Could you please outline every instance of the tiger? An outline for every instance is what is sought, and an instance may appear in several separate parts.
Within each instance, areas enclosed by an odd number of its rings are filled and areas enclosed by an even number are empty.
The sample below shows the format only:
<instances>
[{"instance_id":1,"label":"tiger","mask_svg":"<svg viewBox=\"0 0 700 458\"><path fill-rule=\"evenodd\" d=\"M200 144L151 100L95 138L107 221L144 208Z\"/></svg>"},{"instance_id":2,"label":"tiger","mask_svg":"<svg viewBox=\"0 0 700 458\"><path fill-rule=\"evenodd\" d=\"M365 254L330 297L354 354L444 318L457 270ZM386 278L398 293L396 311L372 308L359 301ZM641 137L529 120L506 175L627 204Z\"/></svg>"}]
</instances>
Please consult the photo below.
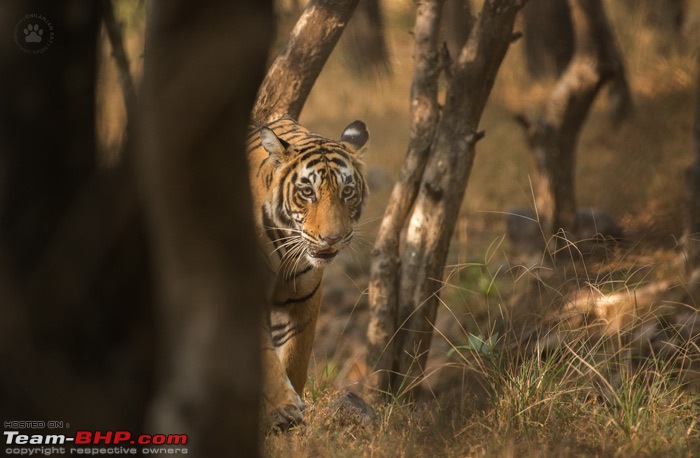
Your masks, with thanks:
<instances>
[{"instance_id":1,"label":"tiger","mask_svg":"<svg viewBox=\"0 0 700 458\"><path fill-rule=\"evenodd\" d=\"M263 404L266 420L272 428L283 430L303 422L303 411L306 407L301 397L306 380L321 298L324 268L331 263L341 250L349 245L369 194L363 158L370 137L365 123L358 120L351 123L343 130L339 140L332 140L311 132L288 116L263 125L251 125L247 146L250 180L258 241L274 279L269 297L269 310L266 314L261 335L263 378Z\"/></svg>"}]
</instances>

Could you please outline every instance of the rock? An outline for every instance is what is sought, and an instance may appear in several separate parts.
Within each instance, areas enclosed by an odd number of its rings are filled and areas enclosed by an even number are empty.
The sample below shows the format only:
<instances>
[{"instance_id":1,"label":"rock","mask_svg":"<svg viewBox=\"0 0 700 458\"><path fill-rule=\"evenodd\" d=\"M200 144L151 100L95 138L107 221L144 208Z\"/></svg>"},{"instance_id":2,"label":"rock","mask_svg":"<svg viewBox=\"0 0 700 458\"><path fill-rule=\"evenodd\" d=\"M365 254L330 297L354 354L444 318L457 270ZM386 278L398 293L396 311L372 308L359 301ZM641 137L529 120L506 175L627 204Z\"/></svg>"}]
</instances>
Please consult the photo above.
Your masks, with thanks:
<instances>
[{"instance_id":1,"label":"rock","mask_svg":"<svg viewBox=\"0 0 700 458\"><path fill-rule=\"evenodd\" d=\"M338 426L355 425L366 427L371 425L376 421L377 417L376 413L372 406L355 393L347 392L337 400L336 400L329 410L329 414L333 423Z\"/></svg>"}]
</instances>

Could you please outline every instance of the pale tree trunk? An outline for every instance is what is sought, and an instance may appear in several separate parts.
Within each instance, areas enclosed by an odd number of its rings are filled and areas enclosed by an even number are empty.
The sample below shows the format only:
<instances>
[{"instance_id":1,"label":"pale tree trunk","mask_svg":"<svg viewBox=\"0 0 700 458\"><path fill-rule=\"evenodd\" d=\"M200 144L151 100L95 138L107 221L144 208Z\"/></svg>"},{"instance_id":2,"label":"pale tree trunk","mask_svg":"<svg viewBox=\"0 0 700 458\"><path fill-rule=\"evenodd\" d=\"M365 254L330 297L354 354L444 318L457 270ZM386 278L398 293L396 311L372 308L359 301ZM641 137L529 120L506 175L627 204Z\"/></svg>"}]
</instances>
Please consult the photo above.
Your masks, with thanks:
<instances>
[{"instance_id":1,"label":"pale tree trunk","mask_svg":"<svg viewBox=\"0 0 700 458\"><path fill-rule=\"evenodd\" d=\"M517 12L525 1L486 1L468 40L453 63L440 64L437 40L442 0L419 2L415 30L416 68L412 90L411 103L413 121L410 145L400 181L396 184L375 245L370 284L371 321L368 331L370 346L367 363L374 375L367 380L367 388L375 393L390 391L398 393L410 390L421 380L431 342L445 260L475 155L475 143L484 135L478 131L478 125L497 72L514 36L512 30ZM440 117L437 107L435 83L443 67L447 81L445 103Z\"/></svg>"},{"instance_id":2,"label":"pale tree trunk","mask_svg":"<svg viewBox=\"0 0 700 458\"><path fill-rule=\"evenodd\" d=\"M341 43L348 57L350 69L359 75L371 75L372 73L385 74L391 73L391 67L386 39L384 33L384 21L379 0L359 0L357 7L349 22Z\"/></svg>"},{"instance_id":3,"label":"pale tree trunk","mask_svg":"<svg viewBox=\"0 0 700 458\"><path fill-rule=\"evenodd\" d=\"M155 269L160 285L160 300L157 316L159 338L156 395L149 414L149 432L188 433L192 439L188 445L191 455L207 457L232 455L258 456L258 414L261 382L259 350L261 314L264 310L264 273L255 240L244 142L250 113L262 77L274 27L271 2L219 0L196 5L186 0L164 0L153 3L144 70L140 148L141 184L149 219Z\"/></svg>"},{"instance_id":4,"label":"pale tree trunk","mask_svg":"<svg viewBox=\"0 0 700 458\"><path fill-rule=\"evenodd\" d=\"M575 37L575 47L572 59L551 93L542 116L533 123L521 116L517 118L526 130L527 139L535 158L536 166L536 189L541 190L536 197L536 206L545 223L545 233L554 234L561 230L569 236L575 235L577 227L574 174L575 166L575 150L578 136L596 96L606 82L614 81L621 100L617 108L621 117L630 110L631 101L621 58L608 23L600 0L569 0Z\"/></svg>"},{"instance_id":5,"label":"pale tree trunk","mask_svg":"<svg viewBox=\"0 0 700 458\"><path fill-rule=\"evenodd\" d=\"M375 242L369 290L369 301L372 310L368 330L368 366L377 369L369 376L368 385L383 391L389 389L390 373L395 361L394 340L398 309L398 296L400 264L400 243L401 233L416 197L430 151L432 141L439 118L438 91L438 80L442 70L438 50L438 29L440 22L441 4L437 1L419 3L416 21L413 31L415 41L414 60L414 70L410 101L411 119L411 128L408 149L401 171L400 177L394 187Z\"/></svg>"},{"instance_id":6,"label":"pale tree trunk","mask_svg":"<svg viewBox=\"0 0 700 458\"><path fill-rule=\"evenodd\" d=\"M310 0L291 33L284 50L275 60L267 73L259 92L251 117L253 121L263 124L284 116L290 116L297 119L316 80L329 56L339 39L359 0Z\"/></svg>"}]
</instances>

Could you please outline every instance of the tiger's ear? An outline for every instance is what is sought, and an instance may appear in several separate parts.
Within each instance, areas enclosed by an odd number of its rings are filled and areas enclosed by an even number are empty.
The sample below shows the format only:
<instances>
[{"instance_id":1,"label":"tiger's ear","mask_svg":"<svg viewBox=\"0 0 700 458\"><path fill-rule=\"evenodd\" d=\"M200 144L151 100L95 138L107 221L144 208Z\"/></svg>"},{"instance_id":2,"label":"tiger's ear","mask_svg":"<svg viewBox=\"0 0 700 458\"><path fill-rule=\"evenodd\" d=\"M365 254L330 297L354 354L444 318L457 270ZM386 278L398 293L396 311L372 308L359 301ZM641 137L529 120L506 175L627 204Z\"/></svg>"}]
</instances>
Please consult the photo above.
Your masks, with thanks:
<instances>
[{"instance_id":1,"label":"tiger's ear","mask_svg":"<svg viewBox=\"0 0 700 458\"><path fill-rule=\"evenodd\" d=\"M260 131L260 136L263 148L267 151L275 166L277 166L285 161L290 155L290 144L281 139L269 128L263 127Z\"/></svg>"},{"instance_id":2,"label":"tiger's ear","mask_svg":"<svg viewBox=\"0 0 700 458\"><path fill-rule=\"evenodd\" d=\"M364 122L357 120L349 124L344 130L341 136L340 140L354 152L360 157L364 152L369 138L369 133Z\"/></svg>"}]
</instances>

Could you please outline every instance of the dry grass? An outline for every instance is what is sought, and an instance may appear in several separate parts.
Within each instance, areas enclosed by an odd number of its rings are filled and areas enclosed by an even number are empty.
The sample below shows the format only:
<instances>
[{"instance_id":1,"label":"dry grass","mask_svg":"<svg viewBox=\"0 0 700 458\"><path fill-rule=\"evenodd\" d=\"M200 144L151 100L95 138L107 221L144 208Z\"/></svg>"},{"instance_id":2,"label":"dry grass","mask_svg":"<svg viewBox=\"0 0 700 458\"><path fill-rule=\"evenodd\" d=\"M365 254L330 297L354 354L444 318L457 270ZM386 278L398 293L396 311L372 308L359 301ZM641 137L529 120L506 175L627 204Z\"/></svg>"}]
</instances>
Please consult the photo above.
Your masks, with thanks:
<instances>
[{"instance_id":1,"label":"dry grass","mask_svg":"<svg viewBox=\"0 0 700 458\"><path fill-rule=\"evenodd\" d=\"M496 343L493 348L457 346L453 355L452 369L463 373L463 384L452 384L456 388L448 399L409 402L399 399L377 405L377 421L369 425L350 422L334 414L331 404L341 394L328 383L326 389L318 395L307 412L307 425L299 427L284 435L269 436L264 443L265 456L366 456L395 457L446 456L693 456L700 448L700 432L697 426L700 398L671 376L671 363L655 357L635 358L631 346L617 347L613 339L596 338L584 329L568 330L564 345L554 349L538 346L525 355L504 350Z\"/></svg>"}]
</instances>

